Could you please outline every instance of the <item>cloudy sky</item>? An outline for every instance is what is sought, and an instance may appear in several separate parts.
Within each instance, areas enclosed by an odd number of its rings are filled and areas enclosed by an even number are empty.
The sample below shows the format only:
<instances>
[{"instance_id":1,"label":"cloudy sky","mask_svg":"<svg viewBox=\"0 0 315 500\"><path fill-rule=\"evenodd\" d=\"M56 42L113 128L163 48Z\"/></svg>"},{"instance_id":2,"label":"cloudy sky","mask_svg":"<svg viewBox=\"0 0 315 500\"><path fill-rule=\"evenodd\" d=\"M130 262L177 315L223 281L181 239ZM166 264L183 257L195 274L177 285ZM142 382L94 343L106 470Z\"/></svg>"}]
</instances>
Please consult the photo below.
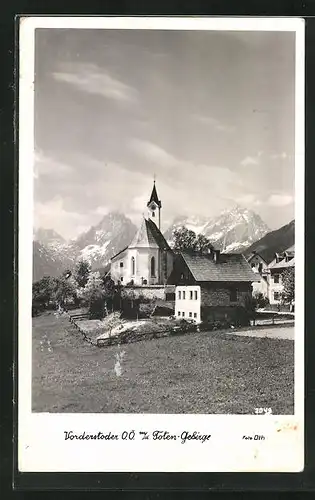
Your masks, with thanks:
<instances>
[{"instance_id":1,"label":"cloudy sky","mask_svg":"<svg viewBox=\"0 0 315 500\"><path fill-rule=\"evenodd\" d=\"M137 222L144 211L155 173L158 192L163 204L162 220L165 228L176 215L203 215L211 217L237 204L257 211L272 230L294 219L294 33L258 32L218 32L135 30L125 31L36 29L35 91L35 225L54 229L66 238L71 238L95 224L109 211L118 209Z\"/></svg>"}]
</instances>

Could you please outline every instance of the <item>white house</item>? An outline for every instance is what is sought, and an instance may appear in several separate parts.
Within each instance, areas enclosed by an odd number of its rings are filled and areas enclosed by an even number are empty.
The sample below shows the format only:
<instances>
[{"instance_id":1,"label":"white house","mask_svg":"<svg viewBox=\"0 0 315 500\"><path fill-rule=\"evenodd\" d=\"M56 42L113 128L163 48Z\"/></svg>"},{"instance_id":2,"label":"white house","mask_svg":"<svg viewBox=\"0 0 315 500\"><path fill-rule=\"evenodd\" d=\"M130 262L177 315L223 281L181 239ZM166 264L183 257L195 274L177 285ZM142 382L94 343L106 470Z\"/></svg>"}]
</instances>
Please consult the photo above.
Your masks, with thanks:
<instances>
[{"instance_id":1,"label":"white house","mask_svg":"<svg viewBox=\"0 0 315 500\"><path fill-rule=\"evenodd\" d=\"M265 297L269 297L269 283L268 276L269 274L267 261L257 252L253 252L247 259L247 260L251 267L253 272L257 274L258 280L253 282L252 286L253 290L253 294L262 293Z\"/></svg>"},{"instance_id":2,"label":"white house","mask_svg":"<svg viewBox=\"0 0 315 500\"><path fill-rule=\"evenodd\" d=\"M274 259L268 267L269 275L269 296L268 296L270 304L280 304L282 300L283 285L282 280L282 275L285 270L291 268L295 267L295 256L294 245L282 253L277 253Z\"/></svg>"},{"instance_id":3,"label":"white house","mask_svg":"<svg viewBox=\"0 0 315 500\"><path fill-rule=\"evenodd\" d=\"M219 250L210 250L209 254L203 254L191 252L179 252L174 262L174 270L170 277L169 281L175 284L175 317L179 319L191 319L197 322L204 321L226 319L244 321L248 325L248 319L246 313L247 302L250 298L252 293L252 283L258 279L257 274L252 271L250 266L242 254L220 254Z\"/></svg>"},{"instance_id":4,"label":"white house","mask_svg":"<svg viewBox=\"0 0 315 500\"><path fill-rule=\"evenodd\" d=\"M191 319L197 322L201 322L201 291L200 286L177 286L175 293L175 317L179 319L180 318Z\"/></svg>"}]
</instances>

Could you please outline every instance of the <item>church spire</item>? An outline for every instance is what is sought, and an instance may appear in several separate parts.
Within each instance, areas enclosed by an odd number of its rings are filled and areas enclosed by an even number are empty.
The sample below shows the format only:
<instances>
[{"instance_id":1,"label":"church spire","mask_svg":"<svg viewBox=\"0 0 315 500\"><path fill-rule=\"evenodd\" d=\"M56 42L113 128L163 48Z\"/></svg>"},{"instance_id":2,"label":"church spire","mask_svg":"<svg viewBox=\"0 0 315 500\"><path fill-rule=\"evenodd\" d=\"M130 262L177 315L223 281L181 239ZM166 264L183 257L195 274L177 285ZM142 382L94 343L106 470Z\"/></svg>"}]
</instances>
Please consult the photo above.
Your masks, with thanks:
<instances>
[{"instance_id":1,"label":"church spire","mask_svg":"<svg viewBox=\"0 0 315 500\"><path fill-rule=\"evenodd\" d=\"M158 226L160 230L160 211L162 206L161 202L158 197L156 188L155 179L155 175L154 177L153 187L150 198L147 204L147 205L149 212L149 217L154 219L155 218L157 209L158 209L158 213L159 221Z\"/></svg>"},{"instance_id":2,"label":"church spire","mask_svg":"<svg viewBox=\"0 0 315 500\"><path fill-rule=\"evenodd\" d=\"M161 208L161 202L158 198L155 182L155 178L154 180L153 187L152 191L151 196L147 204L148 208L153 201L157 206L159 208Z\"/></svg>"}]
</instances>

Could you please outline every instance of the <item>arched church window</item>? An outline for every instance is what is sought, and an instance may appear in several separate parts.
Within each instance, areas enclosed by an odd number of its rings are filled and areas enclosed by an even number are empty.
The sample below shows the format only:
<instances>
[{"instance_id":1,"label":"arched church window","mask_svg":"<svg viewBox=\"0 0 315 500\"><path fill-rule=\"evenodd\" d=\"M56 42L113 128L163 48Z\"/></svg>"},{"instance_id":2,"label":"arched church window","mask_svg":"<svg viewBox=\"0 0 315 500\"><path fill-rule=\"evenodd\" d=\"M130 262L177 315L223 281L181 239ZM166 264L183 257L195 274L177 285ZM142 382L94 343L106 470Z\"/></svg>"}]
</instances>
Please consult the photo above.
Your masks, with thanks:
<instances>
[{"instance_id":1,"label":"arched church window","mask_svg":"<svg viewBox=\"0 0 315 500\"><path fill-rule=\"evenodd\" d=\"M151 276L154 277L155 277L155 259L154 255L151 259Z\"/></svg>"},{"instance_id":2,"label":"arched church window","mask_svg":"<svg viewBox=\"0 0 315 500\"><path fill-rule=\"evenodd\" d=\"M132 275L135 275L135 259L133 256L131 259L131 271Z\"/></svg>"}]
</instances>

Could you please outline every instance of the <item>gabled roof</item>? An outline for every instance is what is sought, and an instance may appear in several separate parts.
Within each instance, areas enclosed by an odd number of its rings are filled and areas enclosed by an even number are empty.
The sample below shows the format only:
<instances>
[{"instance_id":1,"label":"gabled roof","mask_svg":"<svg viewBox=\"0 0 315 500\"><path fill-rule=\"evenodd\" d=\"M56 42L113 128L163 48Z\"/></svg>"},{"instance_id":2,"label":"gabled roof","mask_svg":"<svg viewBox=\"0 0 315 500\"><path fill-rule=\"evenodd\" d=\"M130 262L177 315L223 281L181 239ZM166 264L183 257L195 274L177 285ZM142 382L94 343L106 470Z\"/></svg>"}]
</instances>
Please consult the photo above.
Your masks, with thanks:
<instances>
[{"instance_id":1,"label":"gabled roof","mask_svg":"<svg viewBox=\"0 0 315 500\"><path fill-rule=\"evenodd\" d=\"M112 260L128 249L128 247L124 247L124 248L111 257L111 261Z\"/></svg>"},{"instance_id":2,"label":"gabled roof","mask_svg":"<svg viewBox=\"0 0 315 500\"><path fill-rule=\"evenodd\" d=\"M242 254L220 254L218 263L214 261L212 255L204 255L192 254L181 252L181 254L194 279L198 282L253 282L260 281L260 276L258 277L251 269L250 265Z\"/></svg>"},{"instance_id":3,"label":"gabled roof","mask_svg":"<svg viewBox=\"0 0 315 500\"><path fill-rule=\"evenodd\" d=\"M161 207L161 202L158 198L157 191L156 192L155 180L154 183L152 191L151 196L147 204L148 207L153 200L160 209Z\"/></svg>"},{"instance_id":4,"label":"gabled roof","mask_svg":"<svg viewBox=\"0 0 315 500\"><path fill-rule=\"evenodd\" d=\"M149 229L153 237L158 245L160 249L172 251L169 245L163 235L154 222L150 219L149 218L146 222Z\"/></svg>"},{"instance_id":5,"label":"gabled roof","mask_svg":"<svg viewBox=\"0 0 315 500\"><path fill-rule=\"evenodd\" d=\"M165 250L170 250L170 248L164 237L153 221L149 218L148 220L144 218L140 227L132 242L128 248L159 248Z\"/></svg>"},{"instance_id":6,"label":"gabled roof","mask_svg":"<svg viewBox=\"0 0 315 500\"><path fill-rule=\"evenodd\" d=\"M293 258L287 261L286 259L283 259L277 263L275 263L272 265L270 267L271 270L276 269L288 268L296 266L295 265L295 259L293 256Z\"/></svg>"},{"instance_id":7,"label":"gabled roof","mask_svg":"<svg viewBox=\"0 0 315 500\"><path fill-rule=\"evenodd\" d=\"M262 255L258 252L254 251L248 256L247 261L250 262L255 256L259 256L261 259L262 260L267 264L267 262Z\"/></svg>"},{"instance_id":8,"label":"gabled roof","mask_svg":"<svg viewBox=\"0 0 315 500\"><path fill-rule=\"evenodd\" d=\"M290 252L295 253L295 245L292 245L292 246L285 250L285 252L292 253Z\"/></svg>"}]
</instances>

